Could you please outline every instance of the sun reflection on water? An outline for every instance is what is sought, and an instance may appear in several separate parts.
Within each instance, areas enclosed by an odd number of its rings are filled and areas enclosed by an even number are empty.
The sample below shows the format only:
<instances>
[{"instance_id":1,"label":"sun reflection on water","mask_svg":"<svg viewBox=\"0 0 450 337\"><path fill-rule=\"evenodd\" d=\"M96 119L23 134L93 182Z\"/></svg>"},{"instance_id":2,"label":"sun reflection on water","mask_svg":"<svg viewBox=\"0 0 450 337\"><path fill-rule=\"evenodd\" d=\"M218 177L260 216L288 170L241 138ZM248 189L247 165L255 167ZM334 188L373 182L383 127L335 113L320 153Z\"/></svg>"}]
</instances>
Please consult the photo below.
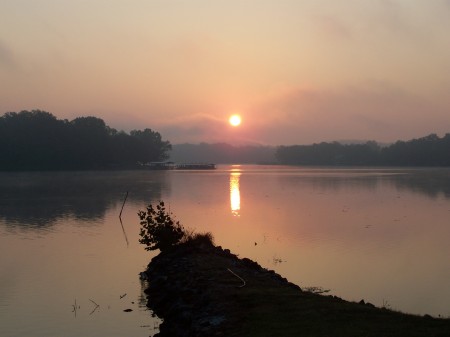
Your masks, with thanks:
<instances>
[{"instance_id":1,"label":"sun reflection on water","mask_svg":"<svg viewBox=\"0 0 450 337\"><path fill-rule=\"evenodd\" d=\"M231 211L233 215L234 216L239 217L240 215L240 208L241 204L240 195L240 186L239 188L240 181L240 177L241 173L239 172L231 172L230 177L230 197Z\"/></svg>"}]
</instances>

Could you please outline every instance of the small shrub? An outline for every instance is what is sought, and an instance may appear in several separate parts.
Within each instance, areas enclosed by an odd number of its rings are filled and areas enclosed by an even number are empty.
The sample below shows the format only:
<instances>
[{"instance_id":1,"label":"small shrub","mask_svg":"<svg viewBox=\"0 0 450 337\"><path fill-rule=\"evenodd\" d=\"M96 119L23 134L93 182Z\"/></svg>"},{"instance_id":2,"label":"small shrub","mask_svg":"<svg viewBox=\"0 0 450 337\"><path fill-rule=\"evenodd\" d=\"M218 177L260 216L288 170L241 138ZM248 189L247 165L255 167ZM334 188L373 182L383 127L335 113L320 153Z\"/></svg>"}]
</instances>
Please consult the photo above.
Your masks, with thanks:
<instances>
[{"instance_id":1,"label":"small shrub","mask_svg":"<svg viewBox=\"0 0 450 337\"><path fill-rule=\"evenodd\" d=\"M186 233L182 225L177 221L172 218L171 214L166 211L164 202L160 201L158 205L156 205L156 209L150 204L145 211L139 211L138 214L141 226L139 242L147 246L145 250L154 250L158 249L162 251L166 250L177 244L182 240Z\"/></svg>"}]
</instances>

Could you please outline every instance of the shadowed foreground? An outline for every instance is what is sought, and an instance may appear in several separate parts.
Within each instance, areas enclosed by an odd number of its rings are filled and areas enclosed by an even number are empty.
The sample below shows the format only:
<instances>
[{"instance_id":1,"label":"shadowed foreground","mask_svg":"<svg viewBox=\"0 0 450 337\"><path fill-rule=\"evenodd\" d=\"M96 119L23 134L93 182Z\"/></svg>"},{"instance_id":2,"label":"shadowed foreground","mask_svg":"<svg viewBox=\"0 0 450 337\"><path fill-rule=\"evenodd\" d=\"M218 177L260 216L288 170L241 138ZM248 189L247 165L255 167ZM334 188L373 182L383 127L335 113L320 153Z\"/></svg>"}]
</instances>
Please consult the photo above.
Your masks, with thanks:
<instances>
[{"instance_id":1,"label":"shadowed foreground","mask_svg":"<svg viewBox=\"0 0 450 337\"><path fill-rule=\"evenodd\" d=\"M324 296L304 291L272 271L268 271L249 259L239 259L228 250L205 243L188 242L177 246L156 256L150 263L145 273L150 285L146 291L149 306L163 321L158 336L318 336L450 336L450 320L410 315L375 307L371 304L349 302L333 296Z\"/></svg>"}]
</instances>

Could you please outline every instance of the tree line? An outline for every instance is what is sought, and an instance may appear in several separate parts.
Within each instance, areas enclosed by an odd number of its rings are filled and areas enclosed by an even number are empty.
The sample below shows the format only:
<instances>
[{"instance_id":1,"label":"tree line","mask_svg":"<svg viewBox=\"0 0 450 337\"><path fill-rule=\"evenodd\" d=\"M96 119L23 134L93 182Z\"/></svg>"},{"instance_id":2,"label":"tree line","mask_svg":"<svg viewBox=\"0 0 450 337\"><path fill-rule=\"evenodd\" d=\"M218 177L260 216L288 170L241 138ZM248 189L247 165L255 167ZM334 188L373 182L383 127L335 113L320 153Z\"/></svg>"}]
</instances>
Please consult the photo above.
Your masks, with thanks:
<instances>
[{"instance_id":1,"label":"tree line","mask_svg":"<svg viewBox=\"0 0 450 337\"><path fill-rule=\"evenodd\" d=\"M277 147L275 155L279 163L283 164L294 165L361 166L418 166L441 167L450 166L450 135L448 132L444 137L440 137L435 134L431 134L424 137L407 141L398 141L388 146L382 146L374 141L370 141L363 144L342 144L338 142L333 142L329 143L325 142L305 145L281 146Z\"/></svg>"},{"instance_id":2,"label":"tree line","mask_svg":"<svg viewBox=\"0 0 450 337\"><path fill-rule=\"evenodd\" d=\"M162 161L167 160L172 147L169 141L164 141L159 133L150 129L134 130L129 133L111 128L101 119L96 117L78 117L71 121L58 119L51 113L39 110L8 112L0 117L0 170L46 170L136 168L139 162ZM277 163L290 165L363 166L450 166L450 133L442 137L432 134L421 138L397 142L388 146L381 146L373 140L362 144L342 144L338 142L325 142L306 145L278 146L277 148L248 146L237 147L226 144L182 144L175 146L171 159L179 161L208 161L218 163Z\"/></svg>"},{"instance_id":3,"label":"tree line","mask_svg":"<svg viewBox=\"0 0 450 337\"><path fill-rule=\"evenodd\" d=\"M168 159L171 146L170 141L164 141L159 133L148 128L141 130L134 130L129 133L117 130L106 125L102 119L95 117L79 117L72 120L60 120L50 113L39 110L8 112L0 117L0 170L35 170L88 169L132 168L137 166L139 162L159 161Z\"/></svg>"}]
</instances>

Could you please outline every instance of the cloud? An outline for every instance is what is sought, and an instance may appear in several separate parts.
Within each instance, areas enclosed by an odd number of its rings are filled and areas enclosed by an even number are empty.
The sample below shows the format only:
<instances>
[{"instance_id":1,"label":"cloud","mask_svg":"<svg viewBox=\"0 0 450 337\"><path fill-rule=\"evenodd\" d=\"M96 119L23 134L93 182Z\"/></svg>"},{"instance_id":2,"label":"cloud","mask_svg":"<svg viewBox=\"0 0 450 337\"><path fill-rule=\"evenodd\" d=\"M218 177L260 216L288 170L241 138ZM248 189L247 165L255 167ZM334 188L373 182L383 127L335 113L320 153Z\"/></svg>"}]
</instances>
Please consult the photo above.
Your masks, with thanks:
<instances>
[{"instance_id":1,"label":"cloud","mask_svg":"<svg viewBox=\"0 0 450 337\"><path fill-rule=\"evenodd\" d=\"M208 142L220 142L225 140L223 138L224 134L225 122L213 116L205 114L195 114L193 115L184 116L173 118L170 122L162 124L158 128L163 136L163 137L170 140L174 144L189 142L193 143Z\"/></svg>"},{"instance_id":2,"label":"cloud","mask_svg":"<svg viewBox=\"0 0 450 337\"><path fill-rule=\"evenodd\" d=\"M339 18L329 15L321 16L317 19L317 23L320 31L324 36L333 40L337 38L342 39L348 39L352 38L352 34L353 34L349 25Z\"/></svg>"},{"instance_id":3,"label":"cloud","mask_svg":"<svg viewBox=\"0 0 450 337\"><path fill-rule=\"evenodd\" d=\"M14 55L12 51L4 42L0 40L0 67L11 68L16 66Z\"/></svg>"},{"instance_id":4,"label":"cloud","mask_svg":"<svg viewBox=\"0 0 450 337\"><path fill-rule=\"evenodd\" d=\"M432 132L443 132L450 131L450 119L444 119L443 109L431 102L387 83L379 82L369 82L337 90L292 89L279 95L259 105L256 109L261 116L265 116L265 122L259 126L256 136L277 144L305 144L315 142L349 139L372 140L385 142L422 136Z\"/></svg>"},{"instance_id":5,"label":"cloud","mask_svg":"<svg viewBox=\"0 0 450 337\"><path fill-rule=\"evenodd\" d=\"M171 118L170 122L158 123L155 129L174 144L184 143L217 142L225 142L233 144L254 144L273 145L310 144L316 142L342 140L373 140L381 142L391 142L401 139L405 140L433 133L443 134L450 131L450 120L445 113L448 109L448 105L430 101L386 82L369 81L337 89L299 88L294 87L281 90L242 111L244 121L241 127L233 128L228 125L227 116L200 113Z\"/></svg>"}]
</instances>

